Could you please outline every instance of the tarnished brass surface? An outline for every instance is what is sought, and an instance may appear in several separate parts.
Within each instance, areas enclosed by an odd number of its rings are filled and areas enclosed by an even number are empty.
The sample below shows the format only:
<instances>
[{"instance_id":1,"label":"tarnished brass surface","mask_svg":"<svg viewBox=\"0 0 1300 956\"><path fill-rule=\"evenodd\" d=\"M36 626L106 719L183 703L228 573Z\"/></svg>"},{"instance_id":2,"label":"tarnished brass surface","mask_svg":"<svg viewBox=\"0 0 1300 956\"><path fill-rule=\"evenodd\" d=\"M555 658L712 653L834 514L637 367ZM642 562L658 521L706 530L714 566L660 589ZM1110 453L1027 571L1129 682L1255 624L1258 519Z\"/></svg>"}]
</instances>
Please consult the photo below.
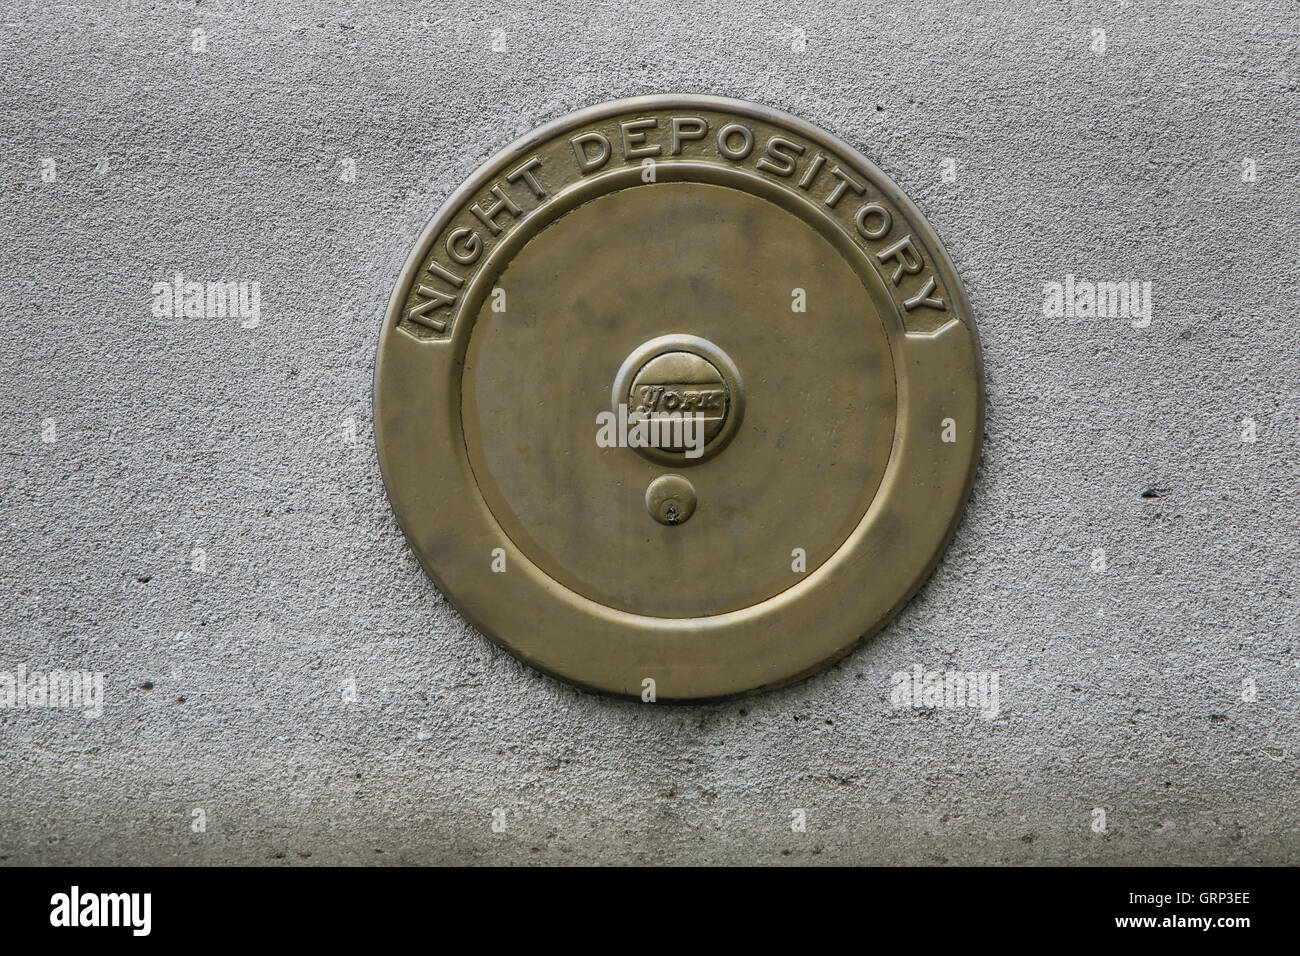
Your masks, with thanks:
<instances>
[{"instance_id":1,"label":"tarnished brass surface","mask_svg":"<svg viewBox=\"0 0 1300 956\"><path fill-rule=\"evenodd\" d=\"M394 290L380 340L375 405L380 460L392 504L413 548L442 591L480 630L538 668L598 690L640 696L651 686L658 699L720 697L775 686L810 673L886 623L927 577L957 523L978 459L983 412L979 345L962 288L939 241L909 201L864 157L826 133L762 106L710 96L662 96L605 103L547 124L490 160L451 197L420 238ZM655 447L635 447L642 429L660 439Z\"/></svg>"}]
</instances>

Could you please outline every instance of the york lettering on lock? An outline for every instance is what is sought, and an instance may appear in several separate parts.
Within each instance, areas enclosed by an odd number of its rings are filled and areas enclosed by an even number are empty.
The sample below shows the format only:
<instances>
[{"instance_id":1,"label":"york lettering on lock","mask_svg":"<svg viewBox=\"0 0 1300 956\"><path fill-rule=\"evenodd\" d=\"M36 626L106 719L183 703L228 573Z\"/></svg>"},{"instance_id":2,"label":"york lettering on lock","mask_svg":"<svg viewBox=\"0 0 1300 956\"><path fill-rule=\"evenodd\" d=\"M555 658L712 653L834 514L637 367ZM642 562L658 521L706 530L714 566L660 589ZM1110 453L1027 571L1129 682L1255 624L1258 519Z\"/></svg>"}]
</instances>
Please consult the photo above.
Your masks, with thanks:
<instances>
[{"instance_id":1,"label":"york lettering on lock","mask_svg":"<svg viewBox=\"0 0 1300 956\"><path fill-rule=\"evenodd\" d=\"M693 388L687 385L658 384L638 386L637 391L641 402L632 410L642 413L708 411L721 412L724 391L720 389L705 389Z\"/></svg>"}]
</instances>

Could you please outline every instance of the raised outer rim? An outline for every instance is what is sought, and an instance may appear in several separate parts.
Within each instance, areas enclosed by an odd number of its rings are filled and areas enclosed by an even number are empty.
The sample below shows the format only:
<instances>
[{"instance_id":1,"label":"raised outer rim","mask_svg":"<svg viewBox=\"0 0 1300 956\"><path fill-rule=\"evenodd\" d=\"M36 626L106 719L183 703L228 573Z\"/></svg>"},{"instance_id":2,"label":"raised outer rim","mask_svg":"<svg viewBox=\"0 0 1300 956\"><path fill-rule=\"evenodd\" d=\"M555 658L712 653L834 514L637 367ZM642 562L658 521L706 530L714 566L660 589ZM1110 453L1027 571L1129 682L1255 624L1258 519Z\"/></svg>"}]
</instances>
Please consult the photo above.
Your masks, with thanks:
<instances>
[{"instance_id":1,"label":"raised outer rim","mask_svg":"<svg viewBox=\"0 0 1300 956\"><path fill-rule=\"evenodd\" d=\"M422 231L401 270L384 313L376 355L373 416L377 438L382 425L377 404L389 336L398 335L395 319L412 275L428 255L431 244L458 209L496 174L497 167L513 156L561 132L614 115L639 110L693 108L735 113L787 128L844 156L865 172L894 205L906 213L911 228L922 237L931 254L933 269L941 275L950 300L950 312L966 327L977 381L974 438L960 495L939 546L912 585L878 621L871 622L857 640L845 644L837 652L796 673L752 687L690 697L663 695L658 699L696 701L744 696L793 683L821 670L885 626L929 578L949 544L962 517L979 463L985 413L982 349L965 290L944 244L916 205L870 159L838 137L781 110L739 99L699 94L663 94L617 99L570 112L541 125L485 160L445 201ZM635 692L580 680L560 672L506 642L461 607L413 542L412 533L395 498L379 439L375 446L385 489L396 518L422 566L450 603L479 631L531 665L561 679L616 696L635 696Z\"/></svg>"}]
</instances>

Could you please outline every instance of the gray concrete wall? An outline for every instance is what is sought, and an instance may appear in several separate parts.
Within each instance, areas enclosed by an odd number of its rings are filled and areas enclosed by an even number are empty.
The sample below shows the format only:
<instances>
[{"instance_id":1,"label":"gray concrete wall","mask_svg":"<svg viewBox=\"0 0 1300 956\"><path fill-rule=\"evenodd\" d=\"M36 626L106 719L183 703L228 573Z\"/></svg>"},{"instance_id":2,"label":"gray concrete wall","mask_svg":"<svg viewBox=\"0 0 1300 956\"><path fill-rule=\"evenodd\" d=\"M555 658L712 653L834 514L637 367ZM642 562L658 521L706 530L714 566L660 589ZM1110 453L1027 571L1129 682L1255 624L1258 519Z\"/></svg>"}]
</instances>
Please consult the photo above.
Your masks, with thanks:
<instances>
[{"instance_id":1,"label":"gray concrete wall","mask_svg":"<svg viewBox=\"0 0 1300 956\"><path fill-rule=\"evenodd\" d=\"M0 31L2 415L0 670L82 668L107 675L102 718L54 710L0 710L0 862L1232 862L1296 861L1300 431L1296 311L1300 301L1300 13L1293 2L1078 3L564 3L212 3L6 4ZM963 526L933 579L887 630L826 673L779 692L715 706L653 706L599 698L531 672L472 631L423 576L392 519L376 464L370 424L371 367L385 298L420 227L471 169L516 135L568 110L619 96L672 90L740 96L791 111L860 147L916 201L945 241L966 283L984 341L989 409L983 463ZM891 673L916 665L998 672L1001 715L891 707ZM261 322L152 316L152 285L179 272L192 279L260 282ZM1044 317L1044 285L1065 277L1152 282L1153 319ZM793 809L807 811L807 833L791 832ZM206 31L207 52L190 52L194 27ZM1091 571L1094 548L1106 549L1107 571ZM506 833L492 832L493 809L506 810Z\"/></svg>"}]
</instances>

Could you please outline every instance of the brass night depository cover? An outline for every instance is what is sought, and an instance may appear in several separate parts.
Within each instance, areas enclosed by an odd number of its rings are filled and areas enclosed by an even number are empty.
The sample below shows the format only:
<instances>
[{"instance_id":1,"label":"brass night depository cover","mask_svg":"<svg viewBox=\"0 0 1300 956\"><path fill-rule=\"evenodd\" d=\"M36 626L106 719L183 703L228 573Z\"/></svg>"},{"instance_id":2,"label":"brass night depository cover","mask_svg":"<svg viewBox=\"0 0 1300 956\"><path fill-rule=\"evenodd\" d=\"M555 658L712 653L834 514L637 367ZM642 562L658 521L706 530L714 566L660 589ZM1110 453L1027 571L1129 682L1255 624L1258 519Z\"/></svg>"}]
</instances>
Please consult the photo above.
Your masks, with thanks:
<instances>
[{"instance_id":1,"label":"brass night depository cover","mask_svg":"<svg viewBox=\"0 0 1300 956\"><path fill-rule=\"evenodd\" d=\"M495 156L454 193L423 232L393 292L379 343L375 407L380 462L392 504L414 551L443 592L480 631L541 670L604 692L662 699L721 697L781 685L816 671L885 624L915 592L940 558L963 508L978 460L983 416L981 354L965 294L942 244L911 202L868 160L839 139L785 114L743 101L677 94L613 101L551 121Z\"/></svg>"}]
</instances>

